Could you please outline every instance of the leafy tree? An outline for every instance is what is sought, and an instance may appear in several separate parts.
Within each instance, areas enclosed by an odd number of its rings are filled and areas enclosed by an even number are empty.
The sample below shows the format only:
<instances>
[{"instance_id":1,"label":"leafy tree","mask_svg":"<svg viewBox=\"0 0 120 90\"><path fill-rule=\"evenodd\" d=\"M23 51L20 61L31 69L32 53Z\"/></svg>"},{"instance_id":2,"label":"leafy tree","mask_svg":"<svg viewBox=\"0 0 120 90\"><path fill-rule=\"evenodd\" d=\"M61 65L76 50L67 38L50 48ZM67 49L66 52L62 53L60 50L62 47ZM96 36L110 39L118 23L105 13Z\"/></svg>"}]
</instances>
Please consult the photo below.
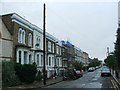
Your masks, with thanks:
<instances>
[{"instance_id":1,"label":"leafy tree","mask_svg":"<svg viewBox=\"0 0 120 90\"><path fill-rule=\"evenodd\" d=\"M79 61L74 61L73 63L73 67L77 70L81 70L83 66L83 64L78 62Z\"/></svg>"},{"instance_id":2,"label":"leafy tree","mask_svg":"<svg viewBox=\"0 0 120 90\"><path fill-rule=\"evenodd\" d=\"M118 67L116 67L117 65L116 58L115 60L115 56L116 55L112 54L110 55L104 60L107 66L112 69L114 70Z\"/></svg>"},{"instance_id":3,"label":"leafy tree","mask_svg":"<svg viewBox=\"0 0 120 90\"><path fill-rule=\"evenodd\" d=\"M115 45L115 54L118 65L118 68L120 68L120 28L118 28L117 33L117 37Z\"/></svg>"},{"instance_id":4,"label":"leafy tree","mask_svg":"<svg viewBox=\"0 0 120 90\"><path fill-rule=\"evenodd\" d=\"M100 65L101 63L102 62L97 59L99 58L96 58L92 59L93 60L89 63L89 67L95 67Z\"/></svg>"}]
</instances>

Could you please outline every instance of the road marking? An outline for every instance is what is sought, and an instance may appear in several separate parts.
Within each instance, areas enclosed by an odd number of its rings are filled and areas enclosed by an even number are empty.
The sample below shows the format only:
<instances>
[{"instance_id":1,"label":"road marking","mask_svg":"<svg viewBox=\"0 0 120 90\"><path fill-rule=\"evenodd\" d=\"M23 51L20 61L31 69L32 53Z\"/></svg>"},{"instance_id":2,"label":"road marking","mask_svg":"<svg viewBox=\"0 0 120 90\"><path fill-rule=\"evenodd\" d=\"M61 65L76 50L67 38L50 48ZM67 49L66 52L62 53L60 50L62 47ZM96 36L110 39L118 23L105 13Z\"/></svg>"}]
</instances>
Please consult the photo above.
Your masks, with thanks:
<instances>
[{"instance_id":1,"label":"road marking","mask_svg":"<svg viewBox=\"0 0 120 90\"><path fill-rule=\"evenodd\" d=\"M99 79L95 78L93 79L91 80L93 81L97 81Z\"/></svg>"},{"instance_id":2,"label":"road marking","mask_svg":"<svg viewBox=\"0 0 120 90\"><path fill-rule=\"evenodd\" d=\"M116 82L113 80L114 83L117 89L119 90L119 88Z\"/></svg>"},{"instance_id":3,"label":"road marking","mask_svg":"<svg viewBox=\"0 0 120 90\"><path fill-rule=\"evenodd\" d=\"M82 84L82 86L85 86L85 84Z\"/></svg>"},{"instance_id":4,"label":"road marking","mask_svg":"<svg viewBox=\"0 0 120 90\"><path fill-rule=\"evenodd\" d=\"M115 79L117 83L119 83L117 79L115 78L113 79Z\"/></svg>"},{"instance_id":5,"label":"road marking","mask_svg":"<svg viewBox=\"0 0 120 90\"><path fill-rule=\"evenodd\" d=\"M116 88L113 82L113 80L111 80L113 87Z\"/></svg>"},{"instance_id":6,"label":"road marking","mask_svg":"<svg viewBox=\"0 0 120 90\"><path fill-rule=\"evenodd\" d=\"M119 90L119 88L115 81L113 80L111 80L111 81L113 85L116 90Z\"/></svg>"}]
</instances>

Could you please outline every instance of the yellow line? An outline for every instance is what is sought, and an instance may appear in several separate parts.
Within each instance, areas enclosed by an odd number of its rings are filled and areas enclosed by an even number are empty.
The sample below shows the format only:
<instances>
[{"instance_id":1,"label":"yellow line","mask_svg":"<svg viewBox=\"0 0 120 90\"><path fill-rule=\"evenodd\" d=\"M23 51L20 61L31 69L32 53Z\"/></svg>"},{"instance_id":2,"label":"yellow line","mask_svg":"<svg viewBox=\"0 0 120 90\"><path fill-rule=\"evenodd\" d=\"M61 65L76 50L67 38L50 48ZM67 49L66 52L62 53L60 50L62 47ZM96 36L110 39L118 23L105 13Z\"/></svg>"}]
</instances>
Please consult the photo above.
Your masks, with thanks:
<instances>
[{"instance_id":1,"label":"yellow line","mask_svg":"<svg viewBox=\"0 0 120 90\"><path fill-rule=\"evenodd\" d=\"M115 81L113 79L113 82L115 85L118 90L119 88Z\"/></svg>"},{"instance_id":2,"label":"yellow line","mask_svg":"<svg viewBox=\"0 0 120 90\"><path fill-rule=\"evenodd\" d=\"M116 90L119 90L119 88L115 81L113 80L111 80L111 81L113 85Z\"/></svg>"},{"instance_id":3,"label":"yellow line","mask_svg":"<svg viewBox=\"0 0 120 90\"><path fill-rule=\"evenodd\" d=\"M114 88L116 88L113 82L113 80L111 80L112 83Z\"/></svg>"}]
</instances>

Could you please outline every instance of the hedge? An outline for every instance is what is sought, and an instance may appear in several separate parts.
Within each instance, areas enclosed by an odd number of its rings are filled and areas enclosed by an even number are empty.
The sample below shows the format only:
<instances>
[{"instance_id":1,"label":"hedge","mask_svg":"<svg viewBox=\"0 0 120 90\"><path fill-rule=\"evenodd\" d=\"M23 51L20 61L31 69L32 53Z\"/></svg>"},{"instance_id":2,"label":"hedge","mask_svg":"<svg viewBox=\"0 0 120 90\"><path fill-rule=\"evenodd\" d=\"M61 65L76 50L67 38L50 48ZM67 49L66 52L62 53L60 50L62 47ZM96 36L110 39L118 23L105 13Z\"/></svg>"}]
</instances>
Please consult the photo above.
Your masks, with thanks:
<instances>
[{"instance_id":1,"label":"hedge","mask_svg":"<svg viewBox=\"0 0 120 90\"><path fill-rule=\"evenodd\" d=\"M42 74L43 73L39 70L36 76L36 81L41 81L43 77Z\"/></svg>"},{"instance_id":2,"label":"hedge","mask_svg":"<svg viewBox=\"0 0 120 90\"><path fill-rule=\"evenodd\" d=\"M21 84L20 80L19 79L15 74L15 70L14 67L15 63L12 61L2 61L2 87L13 86Z\"/></svg>"},{"instance_id":3,"label":"hedge","mask_svg":"<svg viewBox=\"0 0 120 90\"><path fill-rule=\"evenodd\" d=\"M30 83L34 82L36 76L37 70L37 66L34 64L24 64L24 65L17 63L15 66L16 75L19 77L20 81L26 83Z\"/></svg>"}]
</instances>

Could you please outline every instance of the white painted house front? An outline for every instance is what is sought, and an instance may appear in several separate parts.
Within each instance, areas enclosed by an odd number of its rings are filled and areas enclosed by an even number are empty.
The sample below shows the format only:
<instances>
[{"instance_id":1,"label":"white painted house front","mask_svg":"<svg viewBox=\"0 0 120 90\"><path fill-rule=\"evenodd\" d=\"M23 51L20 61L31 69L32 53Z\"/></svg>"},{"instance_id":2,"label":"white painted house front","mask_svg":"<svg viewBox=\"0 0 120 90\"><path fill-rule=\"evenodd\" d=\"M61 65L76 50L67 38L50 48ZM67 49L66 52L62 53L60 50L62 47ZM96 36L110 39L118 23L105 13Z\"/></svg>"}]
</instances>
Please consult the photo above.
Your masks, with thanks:
<instances>
[{"instance_id":1,"label":"white painted house front","mask_svg":"<svg viewBox=\"0 0 120 90\"><path fill-rule=\"evenodd\" d=\"M55 70L55 48L56 38L50 34L48 33L46 33L46 52L47 50L46 57L47 57L46 59L46 63L47 77L49 78L54 76Z\"/></svg>"},{"instance_id":2,"label":"white painted house front","mask_svg":"<svg viewBox=\"0 0 120 90\"><path fill-rule=\"evenodd\" d=\"M33 37L33 43L34 57L34 61L37 65L37 69L41 71L42 73L43 67L43 34L42 29L41 29L36 26L34 26Z\"/></svg>"},{"instance_id":3,"label":"white painted house front","mask_svg":"<svg viewBox=\"0 0 120 90\"><path fill-rule=\"evenodd\" d=\"M56 63L57 69L56 67L57 72L56 70L57 74L57 75L61 75L64 69L63 70L63 66L62 53L62 42L58 40L57 39L58 42L56 44L56 48L55 46L56 50L56 54L55 55L56 59Z\"/></svg>"}]
</instances>

